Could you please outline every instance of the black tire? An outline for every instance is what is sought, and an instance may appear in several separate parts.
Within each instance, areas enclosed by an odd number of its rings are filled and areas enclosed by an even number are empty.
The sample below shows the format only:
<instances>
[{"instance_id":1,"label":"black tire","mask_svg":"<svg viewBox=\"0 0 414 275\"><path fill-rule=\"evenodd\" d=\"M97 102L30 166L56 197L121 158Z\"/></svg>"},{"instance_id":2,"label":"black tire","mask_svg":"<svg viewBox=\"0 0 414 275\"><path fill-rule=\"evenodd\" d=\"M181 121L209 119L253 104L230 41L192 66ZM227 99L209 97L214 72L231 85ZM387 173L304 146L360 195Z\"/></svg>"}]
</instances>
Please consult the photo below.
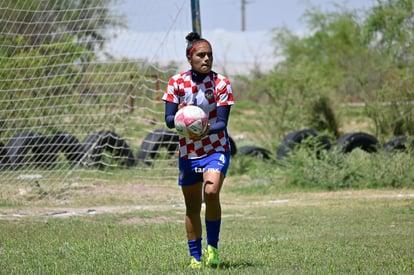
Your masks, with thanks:
<instances>
[{"instance_id":1,"label":"black tire","mask_svg":"<svg viewBox=\"0 0 414 275\"><path fill-rule=\"evenodd\" d=\"M45 168L49 168L55 165L59 152L59 148L53 144L52 140L45 136L43 136L41 144L32 148L33 156L33 164L34 164L38 167Z\"/></svg>"},{"instance_id":2,"label":"black tire","mask_svg":"<svg viewBox=\"0 0 414 275\"><path fill-rule=\"evenodd\" d=\"M81 160L84 165L90 166L94 166L103 167L102 158L104 153L106 152L110 153L109 158L118 162L124 167L128 168L135 165L136 163L133 153L129 146L125 140L115 133L107 130L103 130L96 133L90 135L85 138L82 143L83 149L84 154Z\"/></svg>"},{"instance_id":3,"label":"black tire","mask_svg":"<svg viewBox=\"0 0 414 275\"><path fill-rule=\"evenodd\" d=\"M6 161L7 150L3 142L0 141L0 168Z\"/></svg>"},{"instance_id":4,"label":"black tire","mask_svg":"<svg viewBox=\"0 0 414 275\"><path fill-rule=\"evenodd\" d=\"M269 150L256 146L242 146L238 148L238 154L244 156L250 156L256 158L268 160L271 159L271 154Z\"/></svg>"},{"instance_id":5,"label":"black tire","mask_svg":"<svg viewBox=\"0 0 414 275\"><path fill-rule=\"evenodd\" d=\"M233 156L237 154L238 149L235 142L231 136L229 136L230 149L230 153L232 157Z\"/></svg>"},{"instance_id":6,"label":"black tire","mask_svg":"<svg viewBox=\"0 0 414 275\"><path fill-rule=\"evenodd\" d=\"M11 138L8 142L5 148L5 154L3 158L3 163L2 168L6 168L14 170L18 169L25 165L42 163L43 159L41 152L47 142L47 138L39 133L35 132L25 132L16 135ZM27 155L30 150L36 157L33 159L27 159L26 155Z\"/></svg>"},{"instance_id":7,"label":"black tire","mask_svg":"<svg viewBox=\"0 0 414 275\"><path fill-rule=\"evenodd\" d=\"M50 143L55 147L57 151L63 153L68 161L72 164L77 164L82 158L84 154L84 151L83 146L78 139L74 136L68 133L63 132L59 132L55 134L49 139L51 139Z\"/></svg>"},{"instance_id":8,"label":"black tire","mask_svg":"<svg viewBox=\"0 0 414 275\"><path fill-rule=\"evenodd\" d=\"M156 129L145 137L141 145L137 155L137 159L139 162L143 162L148 165L152 165L158 155L159 148L166 148L169 155L173 155L177 153L178 148L179 144L179 135L173 131L166 129Z\"/></svg>"},{"instance_id":9,"label":"black tire","mask_svg":"<svg viewBox=\"0 0 414 275\"><path fill-rule=\"evenodd\" d=\"M293 131L288 134L283 138L281 143L277 149L277 159L281 159L289 156L296 147L301 144L306 140L310 138L316 138L318 145L316 149L316 154L319 155L321 149L328 150L331 148L331 144L328 138L324 136L319 136L315 130L311 129L303 129L301 130Z\"/></svg>"},{"instance_id":10,"label":"black tire","mask_svg":"<svg viewBox=\"0 0 414 275\"><path fill-rule=\"evenodd\" d=\"M174 155L177 153L179 145L179 135L175 132L169 129L161 128L162 129L157 129L147 135L144 139L138 152L137 157L137 161L142 162L148 165L152 165L157 157L158 155L158 150L161 148L166 148L169 155ZM237 148L235 143L233 139L229 135L229 141L231 153L232 156L237 153Z\"/></svg>"},{"instance_id":11,"label":"black tire","mask_svg":"<svg viewBox=\"0 0 414 275\"><path fill-rule=\"evenodd\" d=\"M351 153L354 149L358 148L368 153L372 153L377 152L379 143L376 137L366 133L362 132L351 132L353 133L348 133L342 136L337 140L336 144L340 151L344 153Z\"/></svg>"},{"instance_id":12,"label":"black tire","mask_svg":"<svg viewBox=\"0 0 414 275\"><path fill-rule=\"evenodd\" d=\"M384 150L388 152L396 151L401 152L405 151L408 149L413 149L414 147L414 140L405 136L399 136L393 138L384 144Z\"/></svg>"}]
</instances>

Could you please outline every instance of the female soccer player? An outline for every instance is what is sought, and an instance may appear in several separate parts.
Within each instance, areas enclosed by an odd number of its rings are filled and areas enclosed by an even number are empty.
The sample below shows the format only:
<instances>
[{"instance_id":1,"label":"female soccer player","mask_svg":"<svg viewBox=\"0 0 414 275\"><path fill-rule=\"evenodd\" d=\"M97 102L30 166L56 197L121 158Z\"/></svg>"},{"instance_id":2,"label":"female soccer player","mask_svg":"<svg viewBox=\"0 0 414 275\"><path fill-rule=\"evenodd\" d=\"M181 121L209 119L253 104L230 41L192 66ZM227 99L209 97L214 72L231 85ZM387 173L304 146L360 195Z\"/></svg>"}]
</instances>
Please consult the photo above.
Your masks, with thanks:
<instances>
[{"instance_id":1,"label":"female soccer player","mask_svg":"<svg viewBox=\"0 0 414 275\"><path fill-rule=\"evenodd\" d=\"M221 222L221 216L220 191L230 162L230 146L227 125L233 98L231 85L228 79L212 70L213 58L212 45L205 39L201 38L198 33L192 32L186 36L187 43L186 56L191 68L190 70L174 75L170 79L163 97L165 104L165 117L166 125L170 128L174 128L174 116L178 109L191 104L201 107L207 114L209 121L209 126L201 136L194 136L187 138L180 136L179 145L179 172L178 183L182 190L186 208L185 224L188 242L188 246L191 257L190 267L201 268L202 244L202 234L201 211L203 196L205 204L205 219L207 246L203 260L207 266L215 266L219 265L218 252L218 245Z\"/></svg>"}]
</instances>

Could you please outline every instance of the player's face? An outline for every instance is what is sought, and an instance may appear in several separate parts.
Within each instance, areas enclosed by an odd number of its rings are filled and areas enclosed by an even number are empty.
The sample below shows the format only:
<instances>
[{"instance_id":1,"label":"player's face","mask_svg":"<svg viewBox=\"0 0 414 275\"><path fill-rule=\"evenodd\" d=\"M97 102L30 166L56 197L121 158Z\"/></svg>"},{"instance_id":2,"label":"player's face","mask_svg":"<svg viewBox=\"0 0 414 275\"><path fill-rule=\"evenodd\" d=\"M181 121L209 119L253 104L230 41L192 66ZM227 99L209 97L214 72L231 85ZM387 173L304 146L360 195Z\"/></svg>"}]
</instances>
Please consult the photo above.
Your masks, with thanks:
<instances>
[{"instance_id":1,"label":"player's face","mask_svg":"<svg viewBox=\"0 0 414 275\"><path fill-rule=\"evenodd\" d=\"M204 73L206 74L210 72L212 68L213 60L213 56L211 46L207 43L201 43L197 45L196 44L192 54L189 58L188 60L191 66L192 70L193 70L200 73Z\"/></svg>"}]
</instances>

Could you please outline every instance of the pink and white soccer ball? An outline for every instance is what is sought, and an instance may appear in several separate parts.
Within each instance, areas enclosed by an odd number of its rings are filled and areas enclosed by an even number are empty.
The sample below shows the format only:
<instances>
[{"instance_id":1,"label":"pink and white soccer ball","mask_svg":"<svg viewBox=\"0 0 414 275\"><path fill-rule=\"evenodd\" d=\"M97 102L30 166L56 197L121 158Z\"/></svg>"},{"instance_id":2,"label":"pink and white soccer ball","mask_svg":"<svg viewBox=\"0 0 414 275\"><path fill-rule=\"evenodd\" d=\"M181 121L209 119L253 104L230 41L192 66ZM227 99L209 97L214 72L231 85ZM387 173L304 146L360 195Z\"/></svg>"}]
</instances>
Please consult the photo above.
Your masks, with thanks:
<instances>
[{"instance_id":1,"label":"pink and white soccer ball","mask_svg":"<svg viewBox=\"0 0 414 275\"><path fill-rule=\"evenodd\" d=\"M189 137L191 132L192 133L198 136L204 132L206 128L208 123L208 119L206 114L200 107L193 105L188 105L178 110L174 118L175 128L179 134L185 137Z\"/></svg>"}]
</instances>

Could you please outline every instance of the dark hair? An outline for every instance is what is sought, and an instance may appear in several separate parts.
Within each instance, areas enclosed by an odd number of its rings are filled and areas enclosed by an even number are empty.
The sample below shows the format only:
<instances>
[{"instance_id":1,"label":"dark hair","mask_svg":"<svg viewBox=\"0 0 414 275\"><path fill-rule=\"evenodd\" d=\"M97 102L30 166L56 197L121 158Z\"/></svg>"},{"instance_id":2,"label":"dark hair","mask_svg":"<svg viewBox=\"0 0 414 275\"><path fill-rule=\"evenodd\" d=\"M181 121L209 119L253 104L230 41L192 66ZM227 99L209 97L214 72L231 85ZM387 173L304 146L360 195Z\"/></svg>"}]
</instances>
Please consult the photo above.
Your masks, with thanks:
<instances>
[{"instance_id":1,"label":"dark hair","mask_svg":"<svg viewBox=\"0 0 414 275\"><path fill-rule=\"evenodd\" d=\"M191 55L193 48L197 43L201 42L205 42L209 44L211 48L211 45L209 41L203 38L201 38L200 34L199 34L196 32L190 32L186 37L187 43L186 52L186 56L188 57Z\"/></svg>"}]
</instances>

